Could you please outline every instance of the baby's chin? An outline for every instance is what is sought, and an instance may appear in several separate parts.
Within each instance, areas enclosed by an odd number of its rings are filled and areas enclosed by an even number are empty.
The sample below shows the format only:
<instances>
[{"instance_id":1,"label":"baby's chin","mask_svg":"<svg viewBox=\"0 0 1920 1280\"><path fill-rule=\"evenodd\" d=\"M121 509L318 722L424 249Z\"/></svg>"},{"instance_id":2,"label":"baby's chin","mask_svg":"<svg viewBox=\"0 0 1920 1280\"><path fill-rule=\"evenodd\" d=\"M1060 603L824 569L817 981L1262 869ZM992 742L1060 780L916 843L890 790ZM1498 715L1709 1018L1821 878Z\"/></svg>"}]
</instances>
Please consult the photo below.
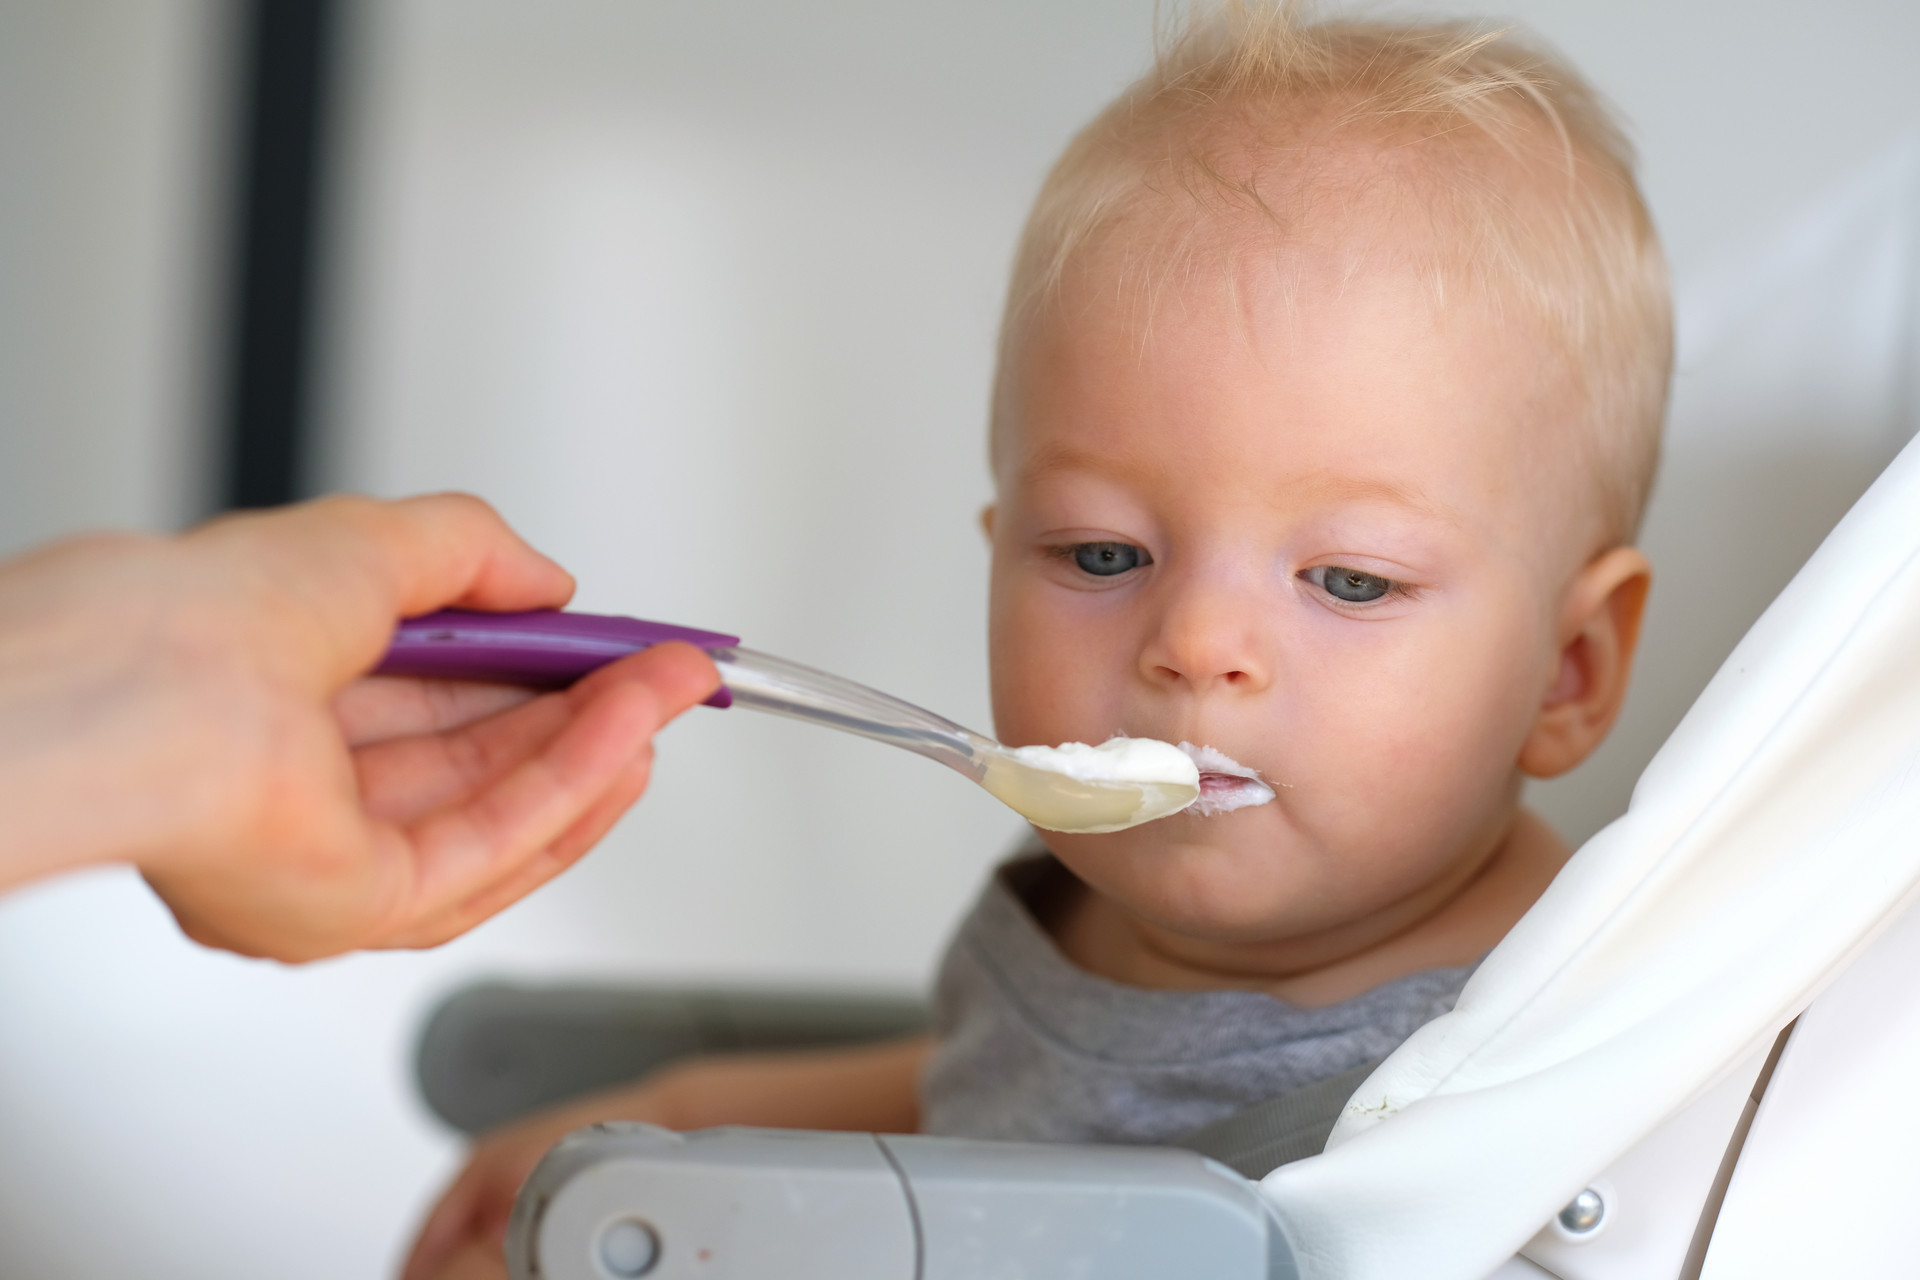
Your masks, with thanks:
<instances>
[{"instance_id":1,"label":"baby's chin","mask_svg":"<svg viewBox=\"0 0 1920 1280\"><path fill-rule=\"evenodd\" d=\"M1158 926L1193 938L1224 942L1265 940L1313 925L1311 904L1324 902L1323 883L1332 863L1291 830L1273 804L1208 816L1189 811L1121 832L1098 835L1044 833L1046 846L1086 884L1118 905Z\"/></svg>"}]
</instances>

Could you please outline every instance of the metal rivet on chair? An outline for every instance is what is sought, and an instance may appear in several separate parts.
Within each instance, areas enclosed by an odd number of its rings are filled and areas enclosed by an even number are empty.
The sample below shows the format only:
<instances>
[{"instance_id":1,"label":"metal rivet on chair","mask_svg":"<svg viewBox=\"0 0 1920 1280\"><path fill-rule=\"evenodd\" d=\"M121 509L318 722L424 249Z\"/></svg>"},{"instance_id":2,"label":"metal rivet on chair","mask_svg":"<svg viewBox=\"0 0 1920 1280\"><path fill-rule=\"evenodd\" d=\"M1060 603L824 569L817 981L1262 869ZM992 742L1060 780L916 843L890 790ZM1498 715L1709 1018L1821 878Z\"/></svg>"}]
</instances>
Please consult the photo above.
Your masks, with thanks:
<instances>
[{"instance_id":1,"label":"metal rivet on chair","mask_svg":"<svg viewBox=\"0 0 1920 1280\"><path fill-rule=\"evenodd\" d=\"M1600 1194L1591 1187L1579 1193L1557 1215L1559 1224L1568 1232L1575 1235L1586 1235L1597 1229L1603 1220L1606 1212L1606 1204Z\"/></svg>"},{"instance_id":2,"label":"metal rivet on chair","mask_svg":"<svg viewBox=\"0 0 1920 1280\"><path fill-rule=\"evenodd\" d=\"M648 1224L636 1218L622 1218L611 1223L601 1231L598 1246L599 1260L606 1273L621 1280L643 1276L652 1270L659 1257L660 1250L658 1238Z\"/></svg>"}]
</instances>

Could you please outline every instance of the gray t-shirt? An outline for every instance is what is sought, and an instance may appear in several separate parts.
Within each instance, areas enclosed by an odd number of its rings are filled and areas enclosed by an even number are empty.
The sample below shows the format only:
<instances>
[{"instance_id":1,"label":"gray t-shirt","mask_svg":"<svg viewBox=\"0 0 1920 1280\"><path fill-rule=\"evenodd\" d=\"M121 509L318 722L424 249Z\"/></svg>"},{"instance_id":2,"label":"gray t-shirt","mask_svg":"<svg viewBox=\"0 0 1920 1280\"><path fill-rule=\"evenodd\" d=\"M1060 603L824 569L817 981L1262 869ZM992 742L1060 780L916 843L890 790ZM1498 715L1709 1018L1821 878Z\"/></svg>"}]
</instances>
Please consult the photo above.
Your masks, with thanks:
<instances>
[{"instance_id":1,"label":"gray t-shirt","mask_svg":"<svg viewBox=\"0 0 1920 1280\"><path fill-rule=\"evenodd\" d=\"M1023 1141L1157 1143L1171 1140L1292 1090L1341 1074L1384 1057L1421 1025L1451 1008L1474 966L1414 973L1335 1005L1309 1010L1251 991L1158 991L1130 987L1080 971L1059 952L1030 909L1069 884L1069 873L1045 853L1013 860L998 870L962 924L942 963L933 999L936 1047L921 1083L923 1133Z\"/></svg>"}]
</instances>

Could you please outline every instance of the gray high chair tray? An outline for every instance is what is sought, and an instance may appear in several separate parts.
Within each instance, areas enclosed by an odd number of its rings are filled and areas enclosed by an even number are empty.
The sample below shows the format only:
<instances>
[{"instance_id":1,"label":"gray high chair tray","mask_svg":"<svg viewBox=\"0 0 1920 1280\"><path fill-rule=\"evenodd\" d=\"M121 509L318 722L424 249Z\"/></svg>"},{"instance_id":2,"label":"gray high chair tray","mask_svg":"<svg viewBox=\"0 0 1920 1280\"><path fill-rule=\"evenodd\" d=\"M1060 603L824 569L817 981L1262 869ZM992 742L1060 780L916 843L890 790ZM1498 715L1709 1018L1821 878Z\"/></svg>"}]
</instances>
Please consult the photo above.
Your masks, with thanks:
<instances>
[{"instance_id":1,"label":"gray high chair tray","mask_svg":"<svg viewBox=\"0 0 1920 1280\"><path fill-rule=\"evenodd\" d=\"M506 1247L513 1280L962 1280L1174 1280L1294 1280L1294 1259L1274 1216L1251 1182L1196 1153L1174 1149L990 1142L912 1136L727 1128L680 1134L646 1125L608 1124L571 1134L533 1171L515 1203Z\"/></svg>"}]
</instances>

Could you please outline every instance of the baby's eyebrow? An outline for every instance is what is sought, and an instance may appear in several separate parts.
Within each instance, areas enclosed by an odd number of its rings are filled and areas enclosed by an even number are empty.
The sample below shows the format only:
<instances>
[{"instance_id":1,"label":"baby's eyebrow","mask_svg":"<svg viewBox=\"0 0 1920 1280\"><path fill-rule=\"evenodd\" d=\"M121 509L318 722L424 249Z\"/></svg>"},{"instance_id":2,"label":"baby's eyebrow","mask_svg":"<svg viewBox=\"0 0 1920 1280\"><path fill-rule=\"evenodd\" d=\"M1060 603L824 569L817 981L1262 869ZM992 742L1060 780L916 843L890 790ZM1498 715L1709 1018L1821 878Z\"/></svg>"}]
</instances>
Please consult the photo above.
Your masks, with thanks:
<instances>
[{"instance_id":1,"label":"baby's eyebrow","mask_svg":"<svg viewBox=\"0 0 1920 1280\"><path fill-rule=\"evenodd\" d=\"M1397 506L1427 518L1452 524L1461 523L1457 514L1433 500L1419 488L1380 478L1325 471L1306 474L1270 497L1274 506L1296 508L1304 501L1379 502ZM1056 443L1035 449L1019 467L1018 480L1022 487L1063 471L1089 472L1121 482L1136 481L1150 483L1157 477L1158 464L1111 450L1089 450Z\"/></svg>"},{"instance_id":2,"label":"baby's eyebrow","mask_svg":"<svg viewBox=\"0 0 1920 1280\"><path fill-rule=\"evenodd\" d=\"M1301 495L1309 493L1317 497L1341 500L1383 502L1399 506L1433 519L1457 524L1457 517L1418 489L1381 479L1335 473L1319 473L1301 478L1299 490L1276 498L1277 503L1296 503Z\"/></svg>"},{"instance_id":3,"label":"baby's eyebrow","mask_svg":"<svg viewBox=\"0 0 1920 1280\"><path fill-rule=\"evenodd\" d=\"M1017 475L1021 482L1028 483L1062 471L1086 471L1121 480L1147 476L1151 470L1142 460L1128 457L1125 453L1109 450L1087 450L1070 445L1055 444L1037 447L1020 464Z\"/></svg>"}]
</instances>

